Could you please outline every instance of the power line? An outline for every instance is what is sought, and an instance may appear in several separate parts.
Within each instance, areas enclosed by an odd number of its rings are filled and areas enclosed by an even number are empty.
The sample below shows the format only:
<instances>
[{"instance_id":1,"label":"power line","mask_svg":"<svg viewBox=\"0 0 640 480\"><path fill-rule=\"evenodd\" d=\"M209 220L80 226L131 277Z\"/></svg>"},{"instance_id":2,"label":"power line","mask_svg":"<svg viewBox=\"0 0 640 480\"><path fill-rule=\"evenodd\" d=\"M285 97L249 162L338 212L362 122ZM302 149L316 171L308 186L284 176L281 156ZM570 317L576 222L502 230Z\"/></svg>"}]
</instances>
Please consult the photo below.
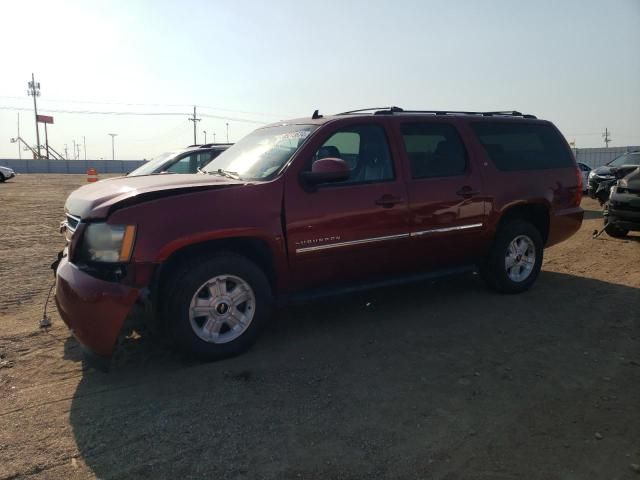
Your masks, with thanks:
<instances>
[{"instance_id":1,"label":"power line","mask_svg":"<svg viewBox=\"0 0 640 480\"><path fill-rule=\"evenodd\" d=\"M48 112L52 113L75 114L100 115L116 115L125 116L129 115L134 116L184 116L185 112L134 112L112 111L75 110L49 109L44 109ZM268 122L238 117L232 117L219 115L201 114L202 117L212 118L240 122L264 125ZM30 111L30 108L18 107L0 106L0 110L19 111Z\"/></svg>"},{"instance_id":2,"label":"power line","mask_svg":"<svg viewBox=\"0 0 640 480\"><path fill-rule=\"evenodd\" d=\"M151 103L137 103L119 102L74 100L68 99L59 99L47 98L47 102L60 103L90 104L97 105L110 105L133 106L158 107L175 107L180 108L193 106L190 104L173 104ZM199 109L204 109L235 113L255 115L271 117L281 117L285 116L289 118L297 116L301 114L286 113L286 112L277 114L271 113L251 111L230 109L219 107L202 105L198 105ZM1 99L24 100L24 97L12 96L0 96Z\"/></svg>"}]
</instances>

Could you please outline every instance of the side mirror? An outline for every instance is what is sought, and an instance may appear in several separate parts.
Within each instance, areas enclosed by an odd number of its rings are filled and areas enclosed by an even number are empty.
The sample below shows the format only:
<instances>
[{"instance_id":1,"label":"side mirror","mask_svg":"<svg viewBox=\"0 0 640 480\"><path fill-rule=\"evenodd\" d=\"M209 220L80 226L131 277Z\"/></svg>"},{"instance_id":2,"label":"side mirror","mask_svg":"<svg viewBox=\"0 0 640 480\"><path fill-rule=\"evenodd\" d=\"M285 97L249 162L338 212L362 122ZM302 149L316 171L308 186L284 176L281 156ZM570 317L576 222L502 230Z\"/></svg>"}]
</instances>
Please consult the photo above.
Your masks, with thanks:
<instances>
[{"instance_id":1,"label":"side mirror","mask_svg":"<svg viewBox=\"0 0 640 480\"><path fill-rule=\"evenodd\" d=\"M337 158L322 158L313 163L311 171L307 171L301 172L300 177L303 182L311 186L315 186L320 183L337 182L347 180L351 174L351 170L348 165L344 160Z\"/></svg>"}]
</instances>

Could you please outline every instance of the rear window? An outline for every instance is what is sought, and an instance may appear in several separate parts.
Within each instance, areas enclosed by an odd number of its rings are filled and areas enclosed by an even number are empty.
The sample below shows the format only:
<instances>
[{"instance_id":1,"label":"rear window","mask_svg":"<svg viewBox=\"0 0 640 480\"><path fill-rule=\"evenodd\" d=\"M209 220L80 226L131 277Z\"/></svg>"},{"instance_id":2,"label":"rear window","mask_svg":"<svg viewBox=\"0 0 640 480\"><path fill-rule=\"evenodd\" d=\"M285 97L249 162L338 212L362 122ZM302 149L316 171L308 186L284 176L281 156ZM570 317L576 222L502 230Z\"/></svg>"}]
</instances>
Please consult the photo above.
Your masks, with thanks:
<instances>
[{"instance_id":1,"label":"rear window","mask_svg":"<svg viewBox=\"0 0 640 480\"><path fill-rule=\"evenodd\" d=\"M557 131L551 125L526 123L520 124L500 122L478 122L470 124L489 156L498 169L505 171L557 168L573 166L573 160L564 141Z\"/></svg>"}]
</instances>

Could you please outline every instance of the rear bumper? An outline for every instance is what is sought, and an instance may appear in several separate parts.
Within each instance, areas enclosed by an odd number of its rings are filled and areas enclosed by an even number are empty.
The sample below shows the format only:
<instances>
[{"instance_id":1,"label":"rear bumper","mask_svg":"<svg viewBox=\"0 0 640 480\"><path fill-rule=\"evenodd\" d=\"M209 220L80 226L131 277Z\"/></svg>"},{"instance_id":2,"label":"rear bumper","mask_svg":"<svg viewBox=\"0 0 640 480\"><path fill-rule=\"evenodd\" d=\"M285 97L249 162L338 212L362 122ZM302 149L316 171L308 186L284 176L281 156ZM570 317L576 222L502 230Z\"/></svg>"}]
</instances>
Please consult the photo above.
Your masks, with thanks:
<instances>
[{"instance_id":1,"label":"rear bumper","mask_svg":"<svg viewBox=\"0 0 640 480\"><path fill-rule=\"evenodd\" d=\"M584 215L584 210L580 207L576 207L568 209L560 210L552 212L550 219L549 233L546 245L548 247L561 242L567 239L577 232L581 227Z\"/></svg>"},{"instance_id":2,"label":"rear bumper","mask_svg":"<svg viewBox=\"0 0 640 480\"><path fill-rule=\"evenodd\" d=\"M139 295L139 289L97 279L83 272L73 265L64 256L61 260L56 272L55 302L61 317L81 344L89 353L89 357L107 362L113 351L120 332Z\"/></svg>"}]
</instances>

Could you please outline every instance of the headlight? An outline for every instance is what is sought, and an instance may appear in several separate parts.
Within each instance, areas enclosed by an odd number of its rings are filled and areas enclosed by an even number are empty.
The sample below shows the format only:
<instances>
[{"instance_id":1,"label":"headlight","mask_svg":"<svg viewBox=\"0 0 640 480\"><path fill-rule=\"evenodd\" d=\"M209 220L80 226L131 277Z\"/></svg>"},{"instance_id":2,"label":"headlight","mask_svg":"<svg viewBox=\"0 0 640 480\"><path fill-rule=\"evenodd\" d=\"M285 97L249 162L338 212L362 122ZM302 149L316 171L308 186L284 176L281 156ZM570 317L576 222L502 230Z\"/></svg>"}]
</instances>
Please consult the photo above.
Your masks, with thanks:
<instances>
[{"instance_id":1,"label":"headlight","mask_svg":"<svg viewBox=\"0 0 640 480\"><path fill-rule=\"evenodd\" d=\"M92 223L87 226L80 245L79 258L85 261L96 262L122 263L130 260L134 245L136 228L134 225L110 225L106 223Z\"/></svg>"}]
</instances>

